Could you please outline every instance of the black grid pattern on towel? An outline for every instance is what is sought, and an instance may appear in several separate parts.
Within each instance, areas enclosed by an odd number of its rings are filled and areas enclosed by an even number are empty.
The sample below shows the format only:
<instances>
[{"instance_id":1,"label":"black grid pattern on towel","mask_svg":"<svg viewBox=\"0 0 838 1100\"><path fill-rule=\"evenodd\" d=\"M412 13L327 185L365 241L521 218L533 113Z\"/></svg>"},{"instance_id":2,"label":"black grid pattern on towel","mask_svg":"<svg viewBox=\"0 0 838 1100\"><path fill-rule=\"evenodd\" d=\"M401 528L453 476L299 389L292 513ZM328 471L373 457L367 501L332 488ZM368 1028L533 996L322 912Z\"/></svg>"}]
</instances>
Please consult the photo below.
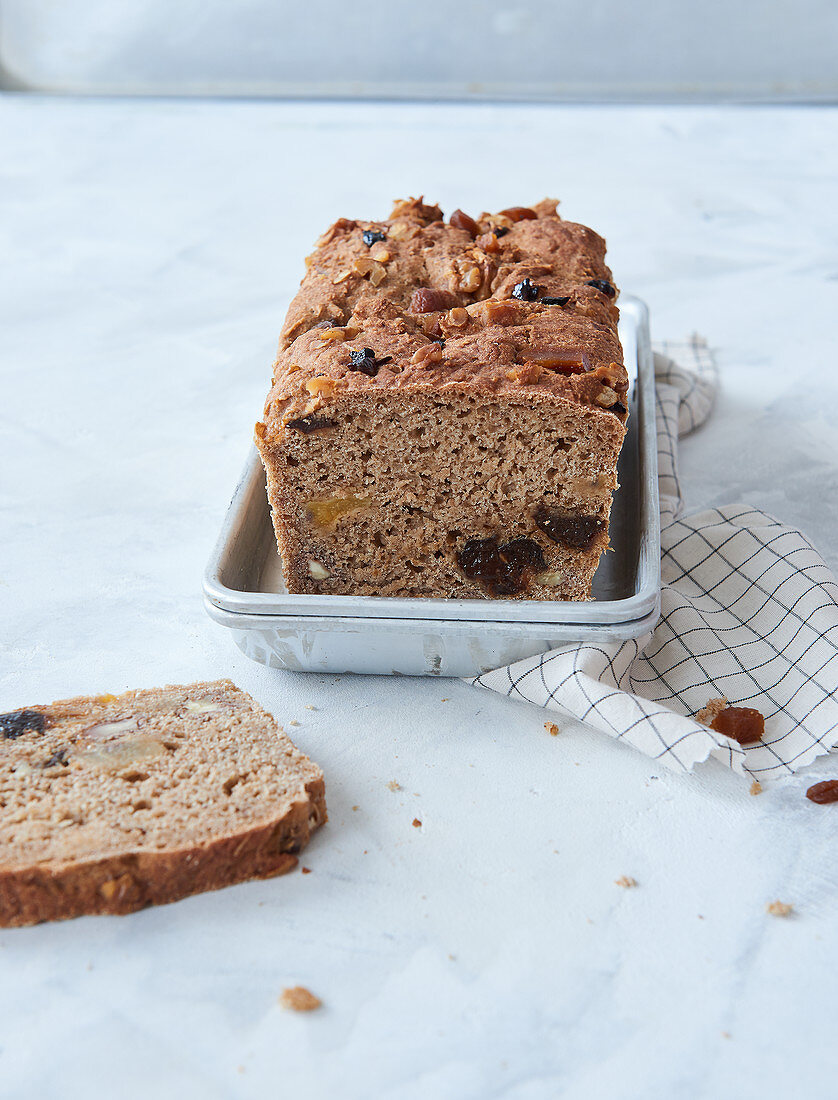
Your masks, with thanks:
<instances>
[{"instance_id":1,"label":"black grid pattern on towel","mask_svg":"<svg viewBox=\"0 0 838 1100\"><path fill-rule=\"evenodd\" d=\"M682 506L677 471L677 436L701 424L711 410L715 387L715 368L705 343L695 336L688 344L659 347L656 359L662 518L662 613L654 632L626 643L569 645L478 677L472 682L555 709L607 733L672 766L685 769L712 754L740 772L764 778L794 771L838 743L838 583L806 537L758 509L736 504L675 519ZM767 720L763 742L745 748L696 722L693 716L713 697L761 710Z\"/></svg>"}]
</instances>

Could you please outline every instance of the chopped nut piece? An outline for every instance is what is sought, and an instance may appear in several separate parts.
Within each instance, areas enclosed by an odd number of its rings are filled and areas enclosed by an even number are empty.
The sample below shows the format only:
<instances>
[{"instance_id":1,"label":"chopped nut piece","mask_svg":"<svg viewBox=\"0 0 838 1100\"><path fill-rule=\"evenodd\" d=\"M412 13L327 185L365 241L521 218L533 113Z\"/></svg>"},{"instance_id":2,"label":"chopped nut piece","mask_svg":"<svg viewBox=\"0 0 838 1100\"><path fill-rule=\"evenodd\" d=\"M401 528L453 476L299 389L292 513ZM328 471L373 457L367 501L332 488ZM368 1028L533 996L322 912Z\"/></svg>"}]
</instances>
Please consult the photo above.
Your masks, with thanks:
<instances>
[{"instance_id":1,"label":"chopped nut piece","mask_svg":"<svg viewBox=\"0 0 838 1100\"><path fill-rule=\"evenodd\" d=\"M469 317L467 310L461 307L455 307L449 311L445 320L448 325L456 328L460 328L464 326L468 323Z\"/></svg>"},{"instance_id":2,"label":"chopped nut piece","mask_svg":"<svg viewBox=\"0 0 838 1100\"><path fill-rule=\"evenodd\" d=\"M326 579L331 576L330 572L320 563L312 559L308 559L308 570L310 575L314 580L321 581Z\"/></svg>"},{"instance_id":3,"label":"chopped nut piece","mask_svg":"<svg viewBox=\"0 0 838 1100\"><path fill-rule=\"evenodd\" d=\"M466 261L457 263L457 288L470 294L479 289L482 279L482 275L479 266L470 262Z\"/></svg>"},{"instance_id":4,"label":"chopped nut piece","mask_svg":"<svg viewBox=\"0 0 838 1100\"><path fill-rule=\"evenodd\" d=\"M220 709L217 703L209 700L189 700L186 704L186 710L196 713L209 713L216 712Z\"/></svg>"},{"instance_id":5,"label":"chopped nut piece","mask_svg":"<svg viewBox=\"0 0 838 1100\"><path fill-rule=\"evenodd\" d=\"M307 988L300 986L295 986L283 990L279 1000L281 1005L284 1009L299 1012L308 1012L313 1011L321 1007L322 1001Z\"/></svg>"},{"instance_id":6,"label":"chopped nut piece","mask_svg":"<svg viewBox=\"0 0 838 1100\"><path fill-rule=\"evenodd\" d=\"M776 900L766 905L766 912L773 916L784 917L788 917L792 915L794 911L794 906L788 903L784 903L778 900Z\"/></svg>"},{"instance_id":7,"label":"chopped nut piece","mask_svg":"<svg viewBox=\"0 0 838 1100\"><path fill-rule=\"evenodd\" d=\"M352 272L347 269L341 273L336 277L332 281L333 285L337 285L344 282L351 276Z\"/></svg>"},{"instance_id":8,"label":"chopped nut piece","mask_svg":"<svg viewBox=\"0 0 838 1100\"><path fill-rule=\"evenodd\" d=\"M615 884L623 888L633 888L638 886L637 880L630 876L625 876L625 875L615 880Z\"/></svg>"},{"instance_id":9,"label":"chopped nut piece","mask_svg":"<svg viewBox=\"0 0 838 1100\"><path fill-rule=\"evenodd\" d=\"M558 736L559 732L559 728L556 723L550 722L544 723L544 727L551 736Z\"/></svg>"},{"instance_id":10,"label":"chopped nut piece","mask_svg":"<svg viewBox=\"0 0 838 1100\"><path fill-rule=\"evenodd\" d=\"M755 796L761 793L763 789L762 785L758 780L754 780L751 785L749 789L750 795Z\"/></svg>"},{"instance_id":11,"label":"chopped nut piece","mask_svg":"<svg viewBox=\"0 0 838 1100\"><path fill-rule=\"evenodd\" d=\"M336 387L335 381L331 379L323 377L317 377L309 380L306 384L307 391L314 396L330 396L334 391Z\"/></svg>"},{"instance_id":12,"label":"chopped nut piece","mask_svg":"<svg viewBox=\"0 0 838 1100\"><path fill-rule=\"evenodd\" d=\"M88 766L104 771L119 772L165 755L168 750L161 740L150 737L136 737L125 740L107 743L94 747L85 747L73 754L72 760L76 765Z\"/></svg>"},{"instance_id":13,"label":"chopped nut piece","mask_svg":"<svg viewBox=\"0 0 838 1100\"><path fill-rule=\"evenodd\" d=\"M372 248L371 255L373 259L383 264L390 260L391 255L388 249L381 245Z\"/></svg>"},{"instance_id":14,"label":"chopped nut piece","mask_svg":"<svg viewBox=\"0 0 838 1100\"><path fill-rule=\"evenodd\" d=\"M402 221L397 221L390 227L389 234L390 238L397 241L403 241L410 240L417 235L420 231L419 227L408 222Z\"/></svg>"},{"instance_id":15,"label":"chopped nut piece","mask_svg":"<svg viewBox=\"0 0 838 1100\"><path fill-rule=\"evenodd\" d=\"M430 343L419 348L414 354L411 359L412 365L424 365L441 361L443 357L443 353L441 347L436 343Z\"/></svg>"},{"instance_id":16,"label":"chopped nut piece","mask_svg":"<svg viewBox=\"0 0 838 1100\"><path fill-rule=\"evenodd\" d=\"M595 400L598 405L609 408L615 404L618 400L618 395L614 390L609 387L605 387L597 396Z\"/></svg>"},{"instance_id":17,"label":"chopped nut piece","mask_svg":"<svg viewBox=\"0 0 838 1100\"><path fill-rule=\"evenodd\" d=\"M538 574L534 577L534 583L548 587L558 587L562 582L562 575L557 572L546 571Z\"/></svg>"}]
</instances>

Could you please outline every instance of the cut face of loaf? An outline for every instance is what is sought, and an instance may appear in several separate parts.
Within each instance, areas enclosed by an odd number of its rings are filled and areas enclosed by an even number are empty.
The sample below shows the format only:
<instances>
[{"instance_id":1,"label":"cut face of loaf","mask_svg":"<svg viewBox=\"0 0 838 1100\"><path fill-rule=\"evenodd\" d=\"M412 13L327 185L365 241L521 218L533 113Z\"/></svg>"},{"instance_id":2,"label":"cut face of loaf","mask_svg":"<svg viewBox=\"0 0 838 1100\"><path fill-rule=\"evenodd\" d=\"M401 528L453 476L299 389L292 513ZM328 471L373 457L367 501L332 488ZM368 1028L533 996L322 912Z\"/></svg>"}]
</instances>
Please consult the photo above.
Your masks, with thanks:
<instances>
[{"instance_id":1,"label":"cut face of loaf","mask_svg":"<svg viewBox=\"0 0 838 1100\"><path fill-rule=\"evenodd\" d=\"M329 403L329 423L306 433L287 426L278 446L265 455L269 493L289 589L296 592L349 593L368 595L587 599L598 560L607 543L607 525L623 428L615 416L603 421L590 411L548 401L525 402L512 396L489 402L467 392L388 393L345 395Z\"/></svg>"},{"instance_id":2,"label":"cut face of loaf","mask_svg":"<svg viewBox=\"0 0 838 1100\"><path fill-rule=\"evenodd\" d=\"M604 261L605 243L588 228L560 220L551 201L473 220L458 212L445 224L438 209L414 200L398 204L389 222L338 222L322 239L288 315L263 422L256 426L256 440L265 468L273 521L287 585L290 592L395 596L589 600L593 575L608 541L608 523L620 449L625 435L627 378L617 333L616 291Z\"/></svg>"},{"instance_id":3,"label":"cut face of loaf","mask_svg":"<svg viewBox=\"0 0 838 1100\"><path fill-rule=\"evenodd\" d=\"M0 927L95 913L124 913L252 878L279 875L297 865L295 854L326 816L322 772L285 737L272 717L228 680L113 695L80 697L0 715Z\"/></svg>"}]
</instances>

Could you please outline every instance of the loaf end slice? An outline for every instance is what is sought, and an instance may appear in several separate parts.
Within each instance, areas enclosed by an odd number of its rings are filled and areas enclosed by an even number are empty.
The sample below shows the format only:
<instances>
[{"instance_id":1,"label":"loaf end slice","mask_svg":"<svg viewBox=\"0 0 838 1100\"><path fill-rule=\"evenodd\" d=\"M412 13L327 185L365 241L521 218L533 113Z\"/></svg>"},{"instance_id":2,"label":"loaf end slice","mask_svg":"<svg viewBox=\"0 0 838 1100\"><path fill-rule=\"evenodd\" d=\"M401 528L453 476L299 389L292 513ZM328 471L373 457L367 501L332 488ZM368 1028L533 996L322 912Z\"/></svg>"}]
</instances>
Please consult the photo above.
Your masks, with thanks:
<instances>
[{"instance_id":1,"label":"loaf end slice","mask_svg":"<svg viewBox=\"0 0 838 1100\"><path fill-rule=\"evenodd\" d=\"M297 865L296 854L326 817L323 772L293 745L270 715L227 679L112 695L73 698L0 715L0 926L10 927L89 914L123 914L250 879L283 874Z\"/></svg>"}]
</instances>

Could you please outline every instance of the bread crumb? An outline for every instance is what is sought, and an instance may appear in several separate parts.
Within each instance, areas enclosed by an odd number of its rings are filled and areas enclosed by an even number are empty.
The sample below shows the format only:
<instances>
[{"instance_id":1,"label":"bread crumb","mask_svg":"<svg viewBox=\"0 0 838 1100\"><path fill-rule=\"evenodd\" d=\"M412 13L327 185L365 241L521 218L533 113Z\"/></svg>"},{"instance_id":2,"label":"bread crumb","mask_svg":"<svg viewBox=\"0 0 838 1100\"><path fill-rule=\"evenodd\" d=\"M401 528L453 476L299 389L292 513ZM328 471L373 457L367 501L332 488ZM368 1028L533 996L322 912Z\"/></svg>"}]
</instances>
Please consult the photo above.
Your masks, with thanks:
<instances>
[{"instance_id":1,"label":"bread crumb","mask_svg":"<svg viewBox=\"0 0 838 1100\"><path fill-rule=\"evenodd\" d=\"M632 888L638 886L637 880L630 876L625 875L615 880L615 884L624 888Z\"/></svg>"},{"instance_id":2,"label":"bread crumb","mask_svg":"<svg viewBox=\"0 0 838 1100\"><path fill-rule=\"evenodd\" d=\"M548 733L552 736L557 736L559 733L559 728L555 723L551 722L544 723L544 727Z\"/></svg>"},{"instance_id":3,"label":"bread crumb","mask_svg":"<svg viewBox=\"0 0 838 1100\"><path fill-rule=\"evenodd\" d=\"M353 805L351 808L352 812L356 812L359 811L360 807L359 805Z\"/></svg>"},{"instance_id":4,"label":"bread crumb","mask_svg":"<svg viewBox=\"0 0 838 1100\"><path fill-rule=\"evenodd\" d=\"M421 827L422 823L418 818L414 818L412 822L413 826L418 828Z\"/></svg>"},{"instance_id":5,"label":"bread crumb","mask_svg":"<svg viewBox=\"0 0 838 1100\"><path fill-rule=\"evenodd\" d=\"M763 788L761 784L758 780L754 780L751 785L749 791L750 795L754 796L759 794L762 792Z\"/></svg>"},{"instance_id":6,"label":"bread crumb","mask_svg":"<svg viewBox=\"0 0 838 1100\"><path fill-rule=\"evenodd\" d=\"M708 700L707 704L695 715L696 721L709 727L717 716L728 707L728 700L723 697Z\"/></svg>"},{"instance_id":7,"label":"bread crumb","mask_svg":"<svg viewBox=\"0 0 838 1100\"><path fill-rule=\"evenodd\" d=\"M388 782L387 786L390 791L395 792L402 790L401 785L394 779Z\"/></svg>"},{"instance_id":8,"label":"bread crumb","mask_svg":"<svg viewBox=\"0 0 838 1100\"><path fill-rule=\"evenodd\" d=\"M321 1000L302 985L283 989L279 1002L284 1009L298 1012L308 1012L318 1009L322 1004Z\"/></svg>"},{"instance_id":9,"label":"bread crumb","mask_svg":"<svg viewBox=\"0 0 838 1100\"><path fill-rule=\"evenodd\" d=\"M766 912L774 916L785 918L791 916L794 911L794 906L788 903L784 903L778 900L776 900L766 905Z\"/></svg>"},{"instance_id":10,"label":"bread crumb","mask_svg":"<svg viewBox=\"0 0 838 1100\"><path fill-rule=\"evenodd\" d=\"M305 709L309 710L314 711L317 709L314 705L308 704L306 706L305 704Z\"/></svg>"},{"instance_id":11,"label":"bread crumb","mask_svg":"<svg viewBox=\"0 0 838 1100\"><path fill-rule=\"evenodd\" d=\"M301 867L301 873L304 874L309 874L311 873L311 869L305 866Z\"/></svg>"},{"instance_id":12,"label":"bread crumb","mask_svg":"<svg viewBox=\"0 0 838 1100\"><path fill-rule=\"evenodd\" d=\"M290 719L289 725L293 726L294 727L299 727L300 723L296 719L292 719L291 721Z\"/></svg>"}]
</instances>

